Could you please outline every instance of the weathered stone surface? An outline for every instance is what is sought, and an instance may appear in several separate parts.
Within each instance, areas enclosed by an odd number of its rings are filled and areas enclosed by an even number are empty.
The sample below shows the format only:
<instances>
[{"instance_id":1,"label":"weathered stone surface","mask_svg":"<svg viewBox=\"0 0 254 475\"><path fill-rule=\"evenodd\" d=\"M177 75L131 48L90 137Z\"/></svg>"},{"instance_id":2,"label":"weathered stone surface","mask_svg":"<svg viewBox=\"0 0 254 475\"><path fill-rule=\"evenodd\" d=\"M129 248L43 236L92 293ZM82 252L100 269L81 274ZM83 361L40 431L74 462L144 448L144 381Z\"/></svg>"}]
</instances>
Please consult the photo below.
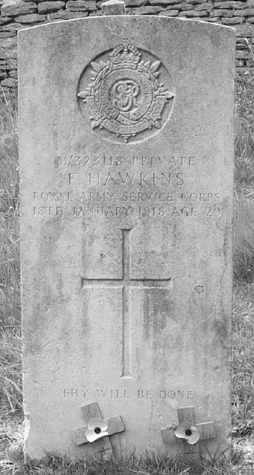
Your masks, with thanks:
<instances>
[{"instance_id":1,"label":"weathered stone surface","mask_svg":"<svg viewBox=\"0 0 254 475\"><path fill-rule=\"evenodd\" d=\"M234 12L231 10L232 11L220 9L215 9L210 13L212 17L225 17L230 18L234 17Z\"/></svg>"},{"instance_id":2,"label":"weathered stone surface","mask_svg":"<svg viewBox=\"0 0 254 475\"><path fill-rule=\"evenodd\" d=\"M253 36L253 27L249 25L243 24L239 25L235 25L234 27L236 31L236 35L237 37L239 36L248 37L248 38Z\"/></svg>"},{"instance_id":3,"label":"weathered stone surface","mask_svg":"<svg viewBox=\"0 0 254 475\"><path fill-rule=\"evenodd\" d=\"M61 9L65 6L65 2L58 0L56 1L48 1L42 2L38 4L38 12L42 14L50 13L53 12L57 11Z\"/></svg>"},{"instance_id":4,"label":"weathered stone surface","mask_svg":"<svg viewBox=\"0 0 254 475\"><path fill-rule=\"evenodd\" d=\"M241 51L237 50L236 53L236 58L239 59L249 59L251 57L251 53L248 51Z\"/></svg>"},{"instance_id":5,"label":"weathered stone surface","mask_svg":"<svg viewBox=\"0 0 254 475\"><path fill-rule=\"evenodd\" d=\"M125 4L126 4L127 8L128 7L143 6L148 4L148 0L126 0Z\"/></svg>"},{"instance_id":6,"label":"weathered stone surface","mask_svg":"<svg viewBox=\"0 0 254 475\"><path fill-rule=\"evenodd\" d=\"M0 17L0 26L6 25L7 24L11 22L12 20L12 18L10 17Z\"/></svg>"},{"instance_id":7,"label":"weathered stone surface","mask_svg":"<svg viewBox=\"0 0 254 475\"><path fill-rule=\"evenodd\" d=\"M17 40L15 32L1 31L0 33L1 43L1 47L5 49L7 51L10 49L17 46Z\"/></svg>"},{"instance_id":8,"label":"weathered stone surface","mask_svg":"<svg viewBox=\"0 0 254 475\"><path fill-rule=\"evenodd\" d=\"M230 18L222 18L222 20L221 20L223 24L228 25L233 25L242 23L243 19L242 17L234 17Z\"/></svg>"},{"instance_id":9,"label":"weathered stone surface","mask_svg":"<svg viewBox=\"0 0 254 475\"><path fill-rule=\"evenodd\" d=\"M148 5L150 6L139 7L131 9L132 13L136 15L156 15L157 13L162 11L162 6L154 5ZM154 0L150 0L152 1Z\"/></svg>"},{"instance_id":10,"label":"weathered stone surface","mask_svg":"<svg viewBox=\"0 0 254 475\"><path fill-rule=\"evenodd\" d=\"M230 3L231 8L237 9L241 9L246 7L246 3L244 2L232 1L228 2Z\"/></svg>"},{"instance_id":11,"label":"weathered stone surface","mask_svg":"<svg viewBox=\"0 0 254 475\"><path fill-rule=\"evenodd\" d=\"M204 17L208 16L208 12L206 11L198 11L198 12L195 10L190 10L188 11L184 11L179 14L180 17L184 16L187 17Z\"/></svg>"},{"instance_id":12,"label":"weathered stone surface","mask_svg":"<svg viewBox=\"0 0 254 475\"><path fill-rule=\"evenodd\" d=\"M13 16L31 13L37 12L37 4L33 2L23 2L13 5L14 4L8 5L4 5L1 9L1 16Z\"/></svg>"},{"instance_id":13,"label":"weathered stone surface","mask_svg":"<svg viewBox=\"0 0 254 475\"><path fill-rule=\"evenodd\" d=\"M165 0L165 3L168 5L175 5L183 2L181 1L183 0ZM156 5L158 4L156 0L149 0L150 5Z\"/></svg>"},{"instance_id":14,"label":"weathered stone surface","mask_svg":"<svg viewBox=\"0 0 254 475\"><path fill-rule=\"evenodd\" d=\"M94 11L89 11L89 17L97 16L101 16L103 15L102 10L96 10ZM128 13L127 10L127 7L126 10L126 14ZM128 10L131 10L130 7Z\"/></svg>"},{"instance_id":15,"label":"weathered stone surface","mask_svg":"<svg viewBox=\"0 0 254 475\"><path fill-rule=\"evenodd\" d=\"M46 15L49 20L66 20L84 17L88 16L88 11L82 12L73 12L69 10L60 10L60 11L50 14Z\"/></svg>"},{"instance_id":16,"label":"weathered stone surface","mask_svg":"<svg viewBox=\"0 0 254 475\"><path fill-rule=\"evenodd\" d=\"M7 35L15 37L15 45L17 44L16 35L17 35L17 31L19 31L19 29L25 28L27 27L23 24L16 22L14 17L14 22L10 24L6 25L5 26L1 28L1 30L6 32L6 36ZM1 37L1 33L0 31L0 35Z\"/></svg>"},{"instance_id":17,"label":"weathered stone surface","mask_svg":"<svg viewBox=\"0 0 254 475\"><path fill-rule=\"evenodd\" d=\"M97 9L96 2L95 0L70 0L66 3L66 7L72 11L90 11L95 10Z\"/></svg>"},{"instance_id":18,"label":"weathered stone surface","mask_svg":"<svg viewBox=\"0 0 254 475\"><path fill-rule=\"evenodd\" d=\"M190 3L194 5L203 4L204 4L208 1L206 0L186 0L186 3Z\"/></svg>"},{"instance_id":19,"label":"weathered stone surface","mask_svg":"<svg viewBox=\"0 0 254 475\"><path fill-rule=\"evenodd\" d=\"M16 37L16 32L15 31L11 31L11 28L9 28L13 25L8 25L8 29L4 29L6 28L6 24L5 26L1 27L0 36L1 42L2 44L2 38L6 38L8 42L9 38L11 40L14 36L14 43L17 44Z\"/></svg>"},{"instance_id":20,"label":"weathered stone surface","mask_svg":"<svg viewBox=\"0 0 254 475\"><path fill-rule=\"evenodd\" d=\"M247 0L247 6L251 8L253 8L254 6L254 0Z\"/></svg>"},{"instance_id":21,"label":"weathered stone surface","mask_svg":"<svg viewBox=\"0 0 254 475\"><path fill-rule=\"evenodd\" d=\"M172 12L170 11L175 11L175 10L179 12L180 10L180 9L179 5L170 5L165 8L167 9L162 9L164 10L162 11L166 13L167 11Z\"/></svg>"},{"instance_id":22,"label":"weathered stone surface","mask_svg":"<svg viewBox=\"0 0 254 475\"><path fill-rule=\"evenodd\" d=\"M214 4L214 8L218 8L218 9L222 8L223 9L230 8L231 6L231 2L230 2L224 1L226 2L215 2Z\"/></svg>"},{"instance_id":23,"label":"weathered stone surface","mask_svg":"<svg viewBox=\"0 0 254 475\"><path fill-rule=\"evenodd\" d=\"M206 3L208 4L201 4L195 7L195 10L198 11L206 10L209 11L213 8L213 5L210 3Z\"/></svg>"},{"instance_id":24,"label":"weathered stone surface","mask_svg":"<svg viewBox=\"0 0 254 475\"><path fill-rule=\"evenodd\" d=\"M101 8L103 15L121 15L125 14L125 4L123 0L108 0L104 2L103 2L101 6ZM97 8L97 3L96 6Z\"/></svg>"},{"instance_id":25,"label":"weathered stone surface","mask_svg":"<svg viewBox=\"0 0 254 475\"><path fill-rule=\"evenodd\" d=\"M178 16L179 12L179 10L175 10L174 9L170 10L164 10L158 14L160 15L172 17Z\"/></svg>"},{"instance_id":26,"label":"weathered stone surface","mask_svg":"<svg viewBox=\"0 0 254 475\"><path fill-rule=\"evenodd\" d=\"M28 15L19 15L14 19L16 23L17 22L24 23L24 24L35 23L44 22L46 18L45 15L37 14L32 14Z\"/></svg>"},{"instance_id":27,"label":"weathered stone surface","mask_svg":"<svg viewBox=\"0 0 254 475\"><path fill-rule=\"evenodd\" d=\"M171 4L173 3L168 0L149 0L150 5L159 5L157 4L166 5L173 5ZM178 2L174 2L175 5Z\"/></svg>"},{"instance_id":28,"label":"weathered stone surface","mask_svg":"<svg viewBox=\"0 0 254 475\"><path fill-rule=\"evenodd\" d=\"M245 65L245 62L242 60L236 60L235 65L236 63L236 67L241 67Z\"/></svg>"},{"instance_id":29,"label":"weathered stone surface","mask_svg":"<svg viewBox=\"0 0 254 475\"><path fill-rule=\"evenodd\" d=\"M110 16L52 23L19 31L19 120L22 209L21 213L24 401L26 420L25 452L31 457L42 457L47 451L82 457L104 448L103 441L78 445L72 442L71 430L84 425L80 406L98 403L103 419L121 416L125 431L110 437L115 453L141 452L145 449L175 454L179 449L179 443L163 445L161 430L177 422L177 407L194 406L198 423L214 421L216 438L205 442L210 454L227 449L230 424L230 325L232 286L232 235L234 130L234 29L204 23L163 17ZM207 455L207 449L200 443L202 455Z\"/></svg>"},{"instance_id":30,"label":"weathered stone surface","mask_svg":"<svg viewBox=\"0 0 254 475\"><path fill-rule=\"evenodd\" d=\"M179 8L184 11L189 11L193 10L193 6L191 4L183 3L179 5L176 6Z\"/></svg>"},{"instance_id":31,"label":"weathered stone surface","mask_svg":"<svg viewBox=\"0 0 254 475\"><path fill-rule=\"evenodd\" d=\"M242 16L253 16L254 14L254 8L246 8L242 10L237 10L234 12L237 17L237 15Z\"/></svg>"},{"instance_id":32,"label":"weathered stone surface","mask_svg":"<svg viewBox=\"0 0 254 475\"><path fill-rule=\"evenodd\" d=\"M1 86L4 87L13 88L17 87L17 80L13 78L7 78L2 81L1 82Z\"/></svg>"}]
</instances>

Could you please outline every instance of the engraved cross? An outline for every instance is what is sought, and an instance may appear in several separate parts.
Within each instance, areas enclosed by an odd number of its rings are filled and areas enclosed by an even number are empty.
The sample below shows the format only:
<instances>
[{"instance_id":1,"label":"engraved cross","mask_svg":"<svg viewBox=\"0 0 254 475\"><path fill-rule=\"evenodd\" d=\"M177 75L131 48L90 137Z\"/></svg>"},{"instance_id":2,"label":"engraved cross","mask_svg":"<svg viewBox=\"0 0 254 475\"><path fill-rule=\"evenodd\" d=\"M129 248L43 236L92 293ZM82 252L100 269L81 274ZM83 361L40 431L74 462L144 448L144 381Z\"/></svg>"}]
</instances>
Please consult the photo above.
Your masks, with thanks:
<instances>
[{"instance_id":1,"label":"engraved cross","mask_svg":"<svg viewBox=\"0 0 254 475\"><path fill-rule=\"evenodd\" d=\"M122 378L131 378L131 337L130 339L131 331L131 316L130 307L131 297L130 293L132 288L164 289L167 288L172 281L172 277L164 279L157 279L150 278L136 279L131 276L131 268L130 237L131 229L121 229L122 233L122 278L111 278L107 279L101 278L93 279L82 277L82 288L100 287L107 288L117 288L122 290L122 317L123 325L122 346L123 350L122 357Z\"/></svg>"}]
</instances>

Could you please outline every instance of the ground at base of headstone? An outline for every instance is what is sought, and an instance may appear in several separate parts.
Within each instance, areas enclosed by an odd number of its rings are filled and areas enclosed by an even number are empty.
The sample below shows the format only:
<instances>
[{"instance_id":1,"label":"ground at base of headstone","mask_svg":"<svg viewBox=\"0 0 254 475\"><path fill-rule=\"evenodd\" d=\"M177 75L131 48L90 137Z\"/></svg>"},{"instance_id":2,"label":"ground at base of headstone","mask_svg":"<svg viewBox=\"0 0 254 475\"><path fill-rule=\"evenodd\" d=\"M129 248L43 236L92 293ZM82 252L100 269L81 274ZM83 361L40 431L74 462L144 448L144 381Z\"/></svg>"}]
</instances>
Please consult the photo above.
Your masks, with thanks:
<instances>
[{"instance_id":1,"label":"ground at base of headstone","mask_svg":"<svg viewBox=\"0 0 254 475\"><path fill-rule=\"evenodd\" d=\"M230 462L224 459L219 452L214 457L209 460L203 460L198 464L192 461L185 459L180 455L173 458L165 455L160 455L153 453L145 453L141 456L138 456L134 453L122 460L116 460L114 457L107 461L97 458L86 460L72 461L66 458L51 454L47 454L41 461L30 460L24 457L23 448L24 427L22 418L19 414L6 417L0 422L0 471L1 475L254 475L254 435L247 439L234 439L232 457Z\"/></svg>"}]
</instances>

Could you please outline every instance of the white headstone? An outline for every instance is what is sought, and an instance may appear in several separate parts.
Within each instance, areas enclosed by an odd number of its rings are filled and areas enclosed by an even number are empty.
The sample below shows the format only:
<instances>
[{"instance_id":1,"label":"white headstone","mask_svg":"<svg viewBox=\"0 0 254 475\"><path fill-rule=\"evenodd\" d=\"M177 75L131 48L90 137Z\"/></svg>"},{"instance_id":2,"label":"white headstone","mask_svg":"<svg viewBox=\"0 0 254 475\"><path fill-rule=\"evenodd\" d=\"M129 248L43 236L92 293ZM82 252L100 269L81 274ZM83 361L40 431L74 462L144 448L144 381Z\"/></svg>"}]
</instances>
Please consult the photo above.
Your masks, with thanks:
<instances>
[{"instance_id":1,"label":"white headstone","mask_svg":"<svg viewBox=\"0 0 254 475\"><path fill-rule=\"evenodd\" d=\"M48 451L81 457L102 451L126 454L135 448L138 453L152 449L175 454L181 447L181 441L170 428L187 419L190 427L197 423L201 453L205 454L203 438L211 453L227 448L230 432L230 334L232 262L231 248L233 185L233 99L235 33L231 28L199 22L160 17L109 16L58 22L19 31L19 87L22 263L22 293L24 348L23 364L26 425L25 450L30 457L41 457ZM188 430L184 435L185 445L190 442ZM108 419L103 425L97 421Z\"/></svg>"}]
</instances>

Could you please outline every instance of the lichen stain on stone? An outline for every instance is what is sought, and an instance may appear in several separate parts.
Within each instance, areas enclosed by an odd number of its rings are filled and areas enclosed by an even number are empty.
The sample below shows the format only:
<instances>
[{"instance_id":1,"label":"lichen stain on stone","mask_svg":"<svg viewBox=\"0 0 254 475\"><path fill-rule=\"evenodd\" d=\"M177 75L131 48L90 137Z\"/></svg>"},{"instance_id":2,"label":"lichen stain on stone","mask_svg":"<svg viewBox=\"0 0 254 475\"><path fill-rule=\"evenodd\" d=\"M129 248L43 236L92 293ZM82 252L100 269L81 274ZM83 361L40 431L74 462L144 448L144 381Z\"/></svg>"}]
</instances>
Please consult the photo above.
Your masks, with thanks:
<instances>
[{"instance_id":1,"label":"lichen stain on stone","mask_svg":"<svg viewBox=\"0 0 254 475\"><path fill-rule=\"evenodd\" d=\"M173 302L169 295L169 290L162 290L155 289L144 292L144 310L143 333L143 337L145 341L152 341L153 348L154 350L161 349L165 348L165 346L170 344L169 338L167 338L166 328L169 319L174 315L173 308Z\"/></svg>"},{"instance_id":2,"label":"lichen stain on stone","mask_svg":"<svg viewBox=\"0 0 254 475\"><path fill-rule=\"evenodd\" d=\"M220 342L220 348L225 348L225 350L228 346L228 335L229 331L228 329L228 325L225 319L226 318L221 317L221 320L218 320L218 319L214 321L214 326L215 332Z\"/></svg>"},{"instance_id":3,"label":"lichen stain on stone","mask_svg":"<svg viewBox=\"0 0 254 475\"><path fill-rule=\"evenodd\" d=\"M56 256L58 249L58 241L61 235L62 231L59 220L56 222L46 222L42 225L39 242L40 243L39 256L35 266L36 270L33 283L33 312L30 329L33 334L33 352L41 351L41 345L45 343L45 336L48 332L48 328L52 319L51 309L55 309L56 306L63 297L63 277L61 273L61 267L60 257ZM37 328L36 335L34 333L34 324Z\"/></svg>"}]
</instances>

